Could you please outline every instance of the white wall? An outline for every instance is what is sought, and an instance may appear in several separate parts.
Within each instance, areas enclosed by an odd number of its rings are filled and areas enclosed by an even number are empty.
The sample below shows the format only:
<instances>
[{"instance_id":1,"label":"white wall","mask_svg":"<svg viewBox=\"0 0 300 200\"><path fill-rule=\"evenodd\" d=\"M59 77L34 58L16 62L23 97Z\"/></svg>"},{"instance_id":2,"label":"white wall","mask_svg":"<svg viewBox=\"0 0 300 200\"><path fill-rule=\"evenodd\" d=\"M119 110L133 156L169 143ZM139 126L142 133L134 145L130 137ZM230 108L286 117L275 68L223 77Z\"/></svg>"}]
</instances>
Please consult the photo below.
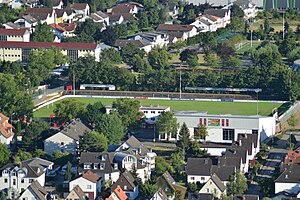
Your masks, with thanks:
<instances>
[{"instance_id":1,"label":"white wall","mask_svg":"<svg viewBox=\"0 0 300 200\"><path fill-rule=\"evenodd\" d=\"M4 137L0 132L0 143L2 143L8 145L9 145L13 138L13 136L12 136L8 138Z\"/></svg>"},{"instance_id":2,"label":"white wall","mask_svg":"<svg viewBox=\"0 0 300 200\"><path fill-rule=\"evenodd\" d=\"M205 150L212 156L222 156L222 153L226 151L226 148L200 148L201 150Z\"/></svg>"},{"instance_id":3,"label":"white wall","mask_svg":"<svg viewBox=\"0 0 300 200\"><path fill-rule=\"evenodd\" d=\"M100 192L99 188L98 187L97 189L97 184L90 181L82 177L81 177L79 178L78 178L74 180L69 183L69 191L71 191L74 187L78 185L85 193L88 192L94 193L94 197L98 196L97 195L97 191L98 192ZM89 189L88 190L88 185L92 187ZM96 190L98 189L98 191Z\"/></svg>"},{"instance_id":4,"label":"white wall","mask_svg":"<svg viewBox=\"0 0 300 200\"><path fill-rule=\"evenodd\" d=\"M22 200L30 200L39 199L32 191L31 189L27 188L24 192L20 197L19 199Z\"/></svg>"},{"instance_id":5,"label":"white wall","mask_svg":"<svg viewBox=\"0 0 300 200\"><path fill-rule=\"evenodd\" d=\"M60 151L65 152L76 153L77 145L76 141L60 132L50 137L44 141L44 151L50 155L54 153L54 151Z\"/></svg>"},{"instance_id":6,"label":"white wall","mask_svg":"<svg viewBox=\"0 0 300 200\"><path fill-rule=\"evenodd\" d=\"M275 194L276 194L282 191L290 191L292 193L297 193L299 191L300 187L300 183L280 183L276 182L275 185Z\"/></svg>"},{"instance_id":7,"label":"white wall","mask_svg":"<svg viewBox=\"0 0 300 200\"><path fill-rule=\"evenodd\" d=\"M208 181L211 177L212 176L206 176L192 175L187 175L187 182L190 183L198 183L196 182L204 183ZM195 180L192 180L192 176L194 179Z\"/></svg>"}]
</instances>

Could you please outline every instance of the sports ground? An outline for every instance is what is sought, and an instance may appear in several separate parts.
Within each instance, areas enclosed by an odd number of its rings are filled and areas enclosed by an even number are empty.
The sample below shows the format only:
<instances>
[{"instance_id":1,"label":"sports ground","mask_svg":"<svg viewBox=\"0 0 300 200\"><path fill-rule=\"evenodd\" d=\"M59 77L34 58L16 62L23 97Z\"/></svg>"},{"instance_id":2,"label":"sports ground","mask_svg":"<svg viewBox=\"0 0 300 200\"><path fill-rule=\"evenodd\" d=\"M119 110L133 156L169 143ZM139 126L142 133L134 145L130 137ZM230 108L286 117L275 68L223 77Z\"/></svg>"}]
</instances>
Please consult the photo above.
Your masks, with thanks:
<instances>
[{"instance_id":1,"label":"sports ground","mask_svg":"<svg viewBox=\"0 0 300 200\"><path fill-rule=\"evenodd\" d=\"M208 114L221 114L244 115L256 115L256 110L257 102L223 102L201 101L165 100L152 100L146 99L148 100L139 100L142 106L167 106L171 107L171 110L188 110L208 112ZM259 111L259 115L266 116L270 115L273 109L277 108L281 109L280 113L287 108L280 103L272 102L258 102ZM114 100L117 100L113 98L69 98L83 103L86 105L91 104L100 101L106 106L111 105ZM58 101L48 106L46 106L34 112L34 117L48 117L52 114L56 104L62 101Z\"/></svg>"}]
</instances>

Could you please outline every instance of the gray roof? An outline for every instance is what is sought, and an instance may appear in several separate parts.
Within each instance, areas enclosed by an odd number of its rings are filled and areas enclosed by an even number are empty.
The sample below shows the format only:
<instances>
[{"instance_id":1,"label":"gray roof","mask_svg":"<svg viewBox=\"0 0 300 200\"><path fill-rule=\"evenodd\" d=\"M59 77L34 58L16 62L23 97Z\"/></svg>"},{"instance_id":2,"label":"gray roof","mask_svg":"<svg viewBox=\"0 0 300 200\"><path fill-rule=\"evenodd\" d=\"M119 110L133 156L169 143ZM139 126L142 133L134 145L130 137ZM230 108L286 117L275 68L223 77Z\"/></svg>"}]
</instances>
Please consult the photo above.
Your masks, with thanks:
<instances>
[{"instance_id":1,"label":"gray roof","mask_svg":"<svg viewBox=\"0 0 300 200\"><path fill-rule=\"evenodd\" d=\"M281 174L275 181L275 182L282 183L300 183L300 165L298 165L294 164L294 165L287 166Z\"/></svg>"},{"instance_id":2,"label":"gray roof","mask_svg":"<svg viewBox=\"0 0 300 200\"><path fill-rule=\"evenodd\" d=\"M204 15L205 14L216 16L221 18L225 17L225 14L230 10L226 9L207 9L204 11Z\"/></svg>"},{"instance_id":3,"label":"gray roof","mask_svg":"<svg viewBox=\"0 0 300 200\"><path fill-rule=\"evenodd\" d=\"M39 198L35 200L46 200L47 191L42 187L38 181L35 181L31 183L28 188L30 190L37 196L35 197L37 197Z\"/></svg>"},{"instance_id":4,"label":"gray roof","mask_svg":"<svg viewBox=\"0 0 300 200\"><path fill-rule=\"evenodd\" d=\"M209 158L188 158L187 163L186 171L187 175L197 175L210 176L211 174L212 160Z\"/></svg>"},{"instance_id":5,"label":"gray roof","mask_svg":"<svg viewBox=\"0 0 300 200\"><path fill-rule=\"evenodd\" d=\"M85 132L89 132L92 130L85 125L78 119L73 119L71 123L67 124L60 132L73 139L79 141L81 137L82 137Z\"/></svg>"},{"instance_id":6,"label":"gray roof","mask_svg":"<svg viewBox=\"0 0 300 200\"><path fill-rule=\"evenodd\" d=\"M118 185L122 188L122 190L126 192L127 191L133 191L136 186L137 188L138 184L134 178L131 174L131 173L126 170L120 175L120 176L118 180L111 186L111 190L115 190L116 189ZM126 190L124 186L127 186L127 188Z\"/></svg>"},{"instance_id":7,"label":"gray roof","mask_svg":"<svg viewBox=\"0 0 300 200\"><path fill-rule=\"evenodd\" d=\"M103 18L104 20L104 18L108 18L109 17L106 13L99 11L98 10L95 14Z\"/></svg>"},{"instance_id":8,"label":"gray roof","mask_svg":"<svg viewBox=\"0 0 300 200\"><path fill-rule=\"evenodd\" d=\"M176 183L173 177L172 177L168 171L167 171L162 175L167 182L171 185L172 185Z\"/></svg>"},{"instance_id":9,"label":"gray roof","mask_svg":"<svg viewBox=\"0 0 300 200\"><path fill-rule=\"evenodd\" d=\"M230 176L232 176L236 171L236 167L234 166L221 166L223 167L216 166L212 166L211 171L211 172L216 174L222 181L229 181Z\"/></svg>"},{"instance_id":10,"label":"gray roof","mask_svg":"<svg viewBox=\"0 0 300 200\"><path fill-rule=\"evenodd\" d=\"M213 194L207 194L193 193L189 193L188 196L188 200L212 200L213 198Z\"/></svg>"},{"instance_id":11,"label":"gray roof","mask_svg":"<svg viewBox=\"0 0 300 200\"><path fill-rule=\"evenodd\" d=\"M250 3L251 3L251 0L238 0L232 3L235 4L243 8L248 8Z\"/></svg>"},{"instance_id":12,"label":"gray roof","mask_svg":"<svg viewBox=\"0 0 300 200\"><path fill-rule=\"evenodd\" d=\"M202 18L200 18L199 21L208 26L212 25L211 24L209 21Z\"/></svg>"},{"instance_id":13,"label":"gray roof","mask_svg":"<svg viewBox=\"0 0 300 200\"><path fill-rule=\"evenodd\" d=\"M236 200L259 200L259 196L257 195L243 194L245 195L235 195L233 199Z\"/></svg>"},{"instance_id":14,"label":"gray roof","mask_svg":"<svg viewBox=\"0 0 300 200\"><path fill-rule=\"evenodd\" d=\"M220 190L220 191L224 192L226 188L226 187L222 182L218 176L214 173L211 177L211 179Z\"/></svg>"}]
</instances>

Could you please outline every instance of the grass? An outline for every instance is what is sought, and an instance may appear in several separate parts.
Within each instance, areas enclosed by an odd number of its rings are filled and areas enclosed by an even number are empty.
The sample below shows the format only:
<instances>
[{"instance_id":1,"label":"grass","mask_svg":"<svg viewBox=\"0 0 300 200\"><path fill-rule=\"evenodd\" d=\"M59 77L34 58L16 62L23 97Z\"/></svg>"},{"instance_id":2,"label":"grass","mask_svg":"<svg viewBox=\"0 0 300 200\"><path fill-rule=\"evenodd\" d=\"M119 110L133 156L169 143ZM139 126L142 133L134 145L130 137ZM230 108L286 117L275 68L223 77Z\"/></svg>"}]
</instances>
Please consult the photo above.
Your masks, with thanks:
<instances>
[{"instance_id":1,"label":"grass","mask_svg":"<svg viewBox=\"0 0 300 200\"><path fill-rule=\"evenodd\" d=\"M159 105L160 106L170 106L172 110L190 110L207 112L210 114L222 114L245 115L256 115L256 103L234 102L221 102L199 101L186 101L172 100L174 101L168 100L139 100L143 106L151 106L149 105L155 106ZM278 108L283 104L275 103L263 102L259 102L259 115L266 116L270 115L274 108ZM100 100L106 106L113 104L111 103L116 99L110 98L111 99L106 98L70 98L76 100L85 104L86 105L90 103L92 104ZM59 100L52 105L46 106L34 112L34 117L48 117L52 114L56 104L60 102Z\"/></svg>"},{"instance_id":2,"label":"grass","mask_svg":"<svg viewBox=\"0 0 300 200\"><path fill-rule=\"evenodd\" d=\"M169 64L178 65L179 65L181 61L179 59L180 55L179 54L175 54L174 53L170 54ZM204 54L198 54L198 67L205 67Z\"/></svg>"},{"instance_id":3,"label":"grass","mask_svg":"<svg viewBox=\"0 0 300 200\"><path fill-rule=\"evenodd\" d=\"M283 24L282 19L269 19L269 23L270 27L274 28L275 33L276 32L279 32L283 30ZM254 23L251 25L250 30L258 30L260 27L260 25L264 25L264 21L265 20L261 19L259 20L258 20ZM296 20L288 20L288 22L290 26L290 28L294 31L296 30L297 24L300 22Z\"/></svg>"},{"instance_id":4,"label":"grass","mask_svg":"<svg viewBox=\"0 0 300 200\"><path fill-rule=\"evenodd\" d=\"M252 48L251 45L250 41L248 42L246 43L248 44L246 44L241 48L236 51L239 55L243 55L244 53L245 52L251 49L256 48L261 44L261 42L253 41Z\"/></svg>"}]
</instances>

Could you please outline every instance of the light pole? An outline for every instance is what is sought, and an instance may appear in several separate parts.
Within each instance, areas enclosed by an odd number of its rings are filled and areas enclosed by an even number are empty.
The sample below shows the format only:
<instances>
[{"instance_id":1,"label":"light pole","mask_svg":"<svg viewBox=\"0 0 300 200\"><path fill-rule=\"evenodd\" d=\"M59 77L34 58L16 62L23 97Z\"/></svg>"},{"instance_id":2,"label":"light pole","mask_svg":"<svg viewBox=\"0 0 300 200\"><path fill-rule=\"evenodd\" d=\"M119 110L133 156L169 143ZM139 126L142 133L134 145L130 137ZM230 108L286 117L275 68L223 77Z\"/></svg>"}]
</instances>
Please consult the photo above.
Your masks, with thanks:
<instances>
[{"instance_id":1,"label":"light pole","mask_svg":"<svg viewBox=\"0 0 300 200\"><path fill-rule=\"evenodd\" d=\"M181 64L183 63L180 63L180 81L179 85L180 83L179 87L180 91L179 89L180 93L180 98L179 99L181 100L182 91L181 88L182 87L181 84L182 80L181 75Z\"/></svg>"}]
</instances>

